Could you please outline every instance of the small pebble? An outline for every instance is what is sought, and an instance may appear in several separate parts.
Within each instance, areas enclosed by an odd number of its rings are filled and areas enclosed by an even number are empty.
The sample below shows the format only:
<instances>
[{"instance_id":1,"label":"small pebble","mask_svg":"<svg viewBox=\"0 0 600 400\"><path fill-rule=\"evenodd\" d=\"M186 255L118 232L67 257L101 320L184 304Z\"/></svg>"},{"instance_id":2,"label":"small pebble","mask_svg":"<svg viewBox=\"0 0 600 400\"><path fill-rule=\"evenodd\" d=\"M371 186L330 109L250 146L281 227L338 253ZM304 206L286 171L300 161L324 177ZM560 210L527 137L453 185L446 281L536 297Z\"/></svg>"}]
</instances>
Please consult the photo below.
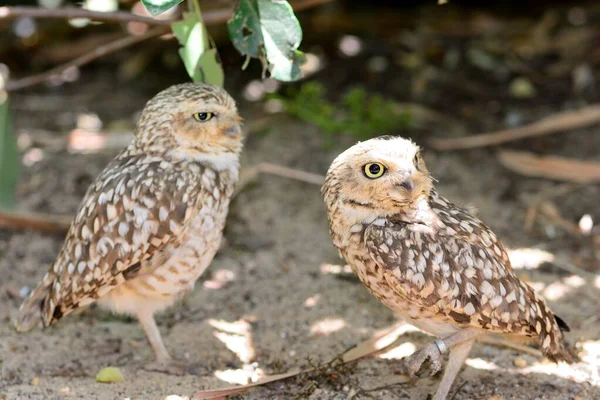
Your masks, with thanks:
<instances>
[{"instance_id":1,"label":"small pebble","mask_svg":"<svg viewBox=\"0 0 600 400\"><path fill-rule=\"evenodd\" d=\"M36 386L38 386L40 382L40 378L38 377L34 377L31 381L31 385Z\"/></svg>"},{"instance_id":2,"label":"small pebble","mask_svg":"<svg viewBox=\"0 0 600 400\"><path fill-rule=\"evenodd\" d=\"M60 389L60 392L63 393L70 393L70 388L68 387L64 387Z\"/></svg>"},{"instance_id":3,"label":"small pebble","mask_svg":"<svg viewBox=\"0 0 600 400\"><path fill-rule=\"evenodd\" d=\"M527 366L528 365L526 361L523 359L515 359L513 362L516 367L523 368Z\"/></svg>"},{"instance_id":4,"label":"small pebble","mask_svg":"<svg viewBox=\"0 0 600 400\"><path fill-rule=\"evenodd\" d=\"M531 98L536 96L537 92L532 82L528 79L524 77L518 77L511 82L509 86L509 91L512 96L516 98Z\"/></svg>"}]
</instances>

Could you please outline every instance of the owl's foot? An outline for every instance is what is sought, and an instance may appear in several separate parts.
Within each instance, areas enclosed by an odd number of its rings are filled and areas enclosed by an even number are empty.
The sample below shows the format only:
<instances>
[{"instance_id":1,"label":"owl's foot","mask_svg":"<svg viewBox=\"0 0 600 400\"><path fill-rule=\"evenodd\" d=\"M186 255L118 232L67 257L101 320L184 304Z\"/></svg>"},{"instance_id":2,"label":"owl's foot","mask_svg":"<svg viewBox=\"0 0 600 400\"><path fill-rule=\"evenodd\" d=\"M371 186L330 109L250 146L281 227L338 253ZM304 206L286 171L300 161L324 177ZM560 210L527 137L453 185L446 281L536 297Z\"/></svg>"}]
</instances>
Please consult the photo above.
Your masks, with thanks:
<instances>
[{"instance_id":1,"label":"owl's foot","mask_svg":"<svg viewBox=\"0 0 600 400\"><path fill-rule=\"evenodd\" d=\"M441 369L443 365L443 356L436 342L431 342L416 352L400 361L400 365L396 372L402 374L408 374L413 379L417 379L423 375L416 375L422 368L423 364L429 359L429 372L430 376L437 374Z\"/></svg>"},{"instance_id":2,"label":"owl's foot","mask_svg":"<svg viewBox=\"0 0 600 400\"><path fill-rule=\"evenodd\" d=\"M185 375L199 375L198 370L192 365L186 363L171 359L165 360L156 360L150 363L146 364L143 368L144 370L152 372L158 372L170 375L182 376Z\"/></svg>"}]
</instances>

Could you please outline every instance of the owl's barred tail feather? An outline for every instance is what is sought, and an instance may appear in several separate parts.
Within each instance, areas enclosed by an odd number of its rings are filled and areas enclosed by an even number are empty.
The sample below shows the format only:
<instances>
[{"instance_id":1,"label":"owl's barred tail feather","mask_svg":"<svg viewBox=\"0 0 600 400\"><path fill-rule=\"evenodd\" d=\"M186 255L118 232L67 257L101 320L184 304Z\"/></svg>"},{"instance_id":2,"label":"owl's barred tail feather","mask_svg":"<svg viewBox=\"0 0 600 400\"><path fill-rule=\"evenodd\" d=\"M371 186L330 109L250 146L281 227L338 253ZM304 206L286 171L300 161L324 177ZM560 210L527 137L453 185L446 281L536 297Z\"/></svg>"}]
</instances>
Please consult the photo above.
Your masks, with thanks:
<instances>
[{"instance_id":1,"label":"owl's barred tail feather","mask_svg":"<svg viewBox=\"0 0 600 400\"><path fill-rule=\"evenodd\" d=\"M557 363L561 361L571 364L573 363L573 359L565 346L563 339L564 337L563 332L569 332L570 328L560 317L553 315L556 322L555 329L550 332L540 335L540 346L545 356L546 356L552 361Z\"/></svg>"},{"instance_id":2,"label":"owl's barred tail feather","mask_svg":"<svg viewBox=\"0 0 600 400\"><path fill-rule=\"evenodd\" d=\"M21 306L17 315L14 321L14 325L17 331L22 332L26 332L34 328L38 323L42 321L42 311L44 303L51 288L52 281L48 280L47 282L43 282L35 289L31 293Z\"/></svg>"}]
</instances>

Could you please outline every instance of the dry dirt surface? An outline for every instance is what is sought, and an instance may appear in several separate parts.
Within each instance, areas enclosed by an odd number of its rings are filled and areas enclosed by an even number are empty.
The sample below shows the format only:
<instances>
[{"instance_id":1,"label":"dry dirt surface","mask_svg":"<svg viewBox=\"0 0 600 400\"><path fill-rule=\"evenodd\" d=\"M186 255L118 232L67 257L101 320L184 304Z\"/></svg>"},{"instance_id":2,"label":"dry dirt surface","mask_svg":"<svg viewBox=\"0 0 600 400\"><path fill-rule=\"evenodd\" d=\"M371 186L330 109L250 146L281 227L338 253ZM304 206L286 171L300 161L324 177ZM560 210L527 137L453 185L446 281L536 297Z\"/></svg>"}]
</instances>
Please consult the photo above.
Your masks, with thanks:
<instances>
[{"instance_id":1,"label":"dry dirt surface","mask_svg":"<svg viewBox=\"0 0 600 400\"><path fill-rule=\"evenodd\" d=\"M197 390L222 387L299 367L322 365L317 373L270 384L238 396L250 399L425 399L434 392L440 376L399 384L394 359L431 340L426 334L411 330L400 337L397 350L332 369L325 365L348 349L397 321L392 312L380 304L355 277L346 272L330 241L323 203L317 186L275 176L263 175L240 193L232 204L223 247L192 293L158 319L170 354L195 366L198 375L178 377L142 371L141 367L153 356L136 321L112 315L93 307L65 318L50 328L17 335L9 321L21 302L20 292L37 285L62 245L62 234L0 229L0 399L162 399L169 395L192 396ZM551 260L540 267L517 271L546 296L552 309L572 326L567 340L582 360L571 366L554 364L510 348L477 344L453 388L454 399L544 399L567 400L600 398L600 333L598 315L599 282L562 271ZM519 177L501 168L490 149L438 154L425 147L425 158L438 181L439 191L457 203L476 205L480 217L496 231L510 249L538 248L556 257L576 258L586 247L549 222L536 223L533 234L523 230L527 205L525 199L554 187L556 183ZM58 214L73 214L88 184L114 154L79 155L53 149L45 151L41 160L24 169L18 194L22 208ZM332 159L355 140L343 137L333 148L324 149L317 128L286 118L273 120L266 131L249 136L242 162L243 168L266 161L324 175ZM598 221L600 191L597 186L588 186L556 199L565 218L576 223L587 212ZM559 140L552 144L568 155L594 141L600 146L599 136L584 132L569 134L570 147ZM106 365L121 368L126 381L115 384L96 383L95 374ZM143 98L112 100L128 107L116 109L114 117L128 119L143 106ZM22 130L48 129L44 119L31 119L17 110L17 125ZM252 109L242 107L241 114L251 121Z\"/></svg>"}]
</instances>

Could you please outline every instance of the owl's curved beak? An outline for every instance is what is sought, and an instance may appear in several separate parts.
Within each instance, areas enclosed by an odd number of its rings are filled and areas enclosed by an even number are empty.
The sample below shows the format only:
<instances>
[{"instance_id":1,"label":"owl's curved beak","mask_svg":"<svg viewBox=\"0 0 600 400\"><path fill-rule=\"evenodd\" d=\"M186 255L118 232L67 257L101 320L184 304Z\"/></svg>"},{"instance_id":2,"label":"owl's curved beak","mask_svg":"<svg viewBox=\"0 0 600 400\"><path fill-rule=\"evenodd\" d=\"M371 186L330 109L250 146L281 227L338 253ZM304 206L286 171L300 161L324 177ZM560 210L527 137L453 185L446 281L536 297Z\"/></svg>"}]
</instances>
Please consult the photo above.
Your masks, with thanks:
<instances>
[{"instance_id":1,"label":"owl's curved beak","mask_svg":"<svg viewBox=\"0 0 600 400\"><path fill-rule=\"evenodd\" d=\"M237 136L241 134L241 127L239 126L240 125L236 123L234 124L233 124L223 130L223 133L230 136Z\"/></svg>"}]
</instances>

